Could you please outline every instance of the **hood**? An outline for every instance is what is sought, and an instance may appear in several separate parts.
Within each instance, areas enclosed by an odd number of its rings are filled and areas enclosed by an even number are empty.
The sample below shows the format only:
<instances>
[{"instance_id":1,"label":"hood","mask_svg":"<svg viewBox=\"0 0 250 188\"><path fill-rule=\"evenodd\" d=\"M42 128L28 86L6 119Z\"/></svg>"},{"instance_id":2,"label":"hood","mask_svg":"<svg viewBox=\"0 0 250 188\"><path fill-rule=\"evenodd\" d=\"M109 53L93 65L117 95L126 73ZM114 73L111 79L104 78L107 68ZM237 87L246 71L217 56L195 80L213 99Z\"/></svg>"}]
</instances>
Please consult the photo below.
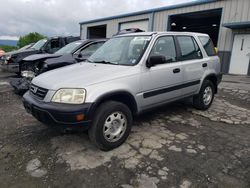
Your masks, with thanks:
<instances>
[{"instance_id":1,"label":"hood","mask_svg":"<svg viewBox=\"0 0 250 188\"><path fill-rule=\"evenodd\" d=\"M2 57L4 59L9 56L11 56L12 60L14 63L18 63L26 57L30 55L38 53L38 50L30 49L26 49L28 50L19 51L15 51L7 53Z\"/></svg>"},{"instance_id":2,"label":"hood","mask_svg":"<svg viewBox=\"0 0 250 188\"><path fill-rule=\"evenodd\" d=\"M23 59L25 61L34 61L43 59L54 58L62 56L59 54L34 54L36 55L31 55Z\"/></svg>"},{"instance_id":3,"label":"hood","mask_svg":"<svg viewBox=\"0 0 250 188\"><path fill-rule=\"evenodd\" d=\"M12 55L10 56L21 54L25 54L25 53L29 54L34 52L35 53L38 51L34 49L29 48L31 49L22 50L24 51L20 51L16 50L18 51L14 51L6 53L5 52L5 56L7 56Z\"/></svg>"},{"instance_id":4,"label":"hood","mask_svg":"<svg viewBox=\"0 0 250 188\"><path fill-rule=\"evenodd\" d=\"M67 64L67 65L71 64L75 62L75 60L72 55L73 54L62 54L64 55L60 55L55 57L51 57L47 58L44 62L50 67L50 66L54 66L55 64L55 66L59 64Z\"/></svg>"},{"instance_id":5,"label":"hood","mask_svg":"<svg viewBox=\"0 0 250 188\"><path fill-rule=\"evenodd\" d=\"M32 81L32 83L40 87L52 90L56 90L62 88L84 88L91 85L117 78L134 74L134 70L135 70L133 66L112 65L104 64L86 63L82 62L84 63L79 63L65 67L53 70L42 74L36 77Z\"/></svg>"}]
</instances>

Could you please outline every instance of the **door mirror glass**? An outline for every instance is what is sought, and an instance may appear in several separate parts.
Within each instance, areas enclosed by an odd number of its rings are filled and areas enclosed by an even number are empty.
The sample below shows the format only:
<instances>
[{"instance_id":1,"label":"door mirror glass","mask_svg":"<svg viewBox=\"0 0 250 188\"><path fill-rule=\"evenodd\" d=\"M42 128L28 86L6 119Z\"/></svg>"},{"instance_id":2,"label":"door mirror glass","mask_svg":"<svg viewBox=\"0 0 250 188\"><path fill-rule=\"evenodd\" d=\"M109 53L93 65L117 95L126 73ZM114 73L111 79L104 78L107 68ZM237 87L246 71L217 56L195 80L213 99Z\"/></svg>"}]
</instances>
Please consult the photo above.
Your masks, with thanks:
<instances>
[{"instance_id":1,"label":"door mirror glass","mask_svg":"<svg viewBox=\"0 0 250 188\"><path fill-rule=\"evenodd\" d=\"M164 64L170 62L172 62L172 58L167 59L165 56L160 55L156 55L154 56L150 56L150 57L147 62L147 67L149 68L156 65L160 64Z\"/></svg>"},{"instance_id":2,"label":"door mirror glass","mask_svg":"<svg viewBox=\"0 0 250 188\"><path fill-rule=\"evenodd\" d=\"M82 53L78 54L78 58L82 58L84 56L81 54Z\"/></svg>"}]
</instances>

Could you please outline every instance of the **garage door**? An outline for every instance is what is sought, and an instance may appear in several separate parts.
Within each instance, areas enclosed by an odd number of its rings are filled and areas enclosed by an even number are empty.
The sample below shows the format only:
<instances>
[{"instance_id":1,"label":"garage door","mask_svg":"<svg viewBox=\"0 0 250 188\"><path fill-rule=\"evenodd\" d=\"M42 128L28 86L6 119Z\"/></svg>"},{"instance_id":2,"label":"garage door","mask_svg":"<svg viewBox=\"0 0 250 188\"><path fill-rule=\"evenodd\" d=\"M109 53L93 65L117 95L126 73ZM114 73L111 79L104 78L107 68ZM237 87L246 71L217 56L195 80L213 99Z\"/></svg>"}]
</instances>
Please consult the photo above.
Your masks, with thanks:
<instances>
[{"instance_id":1,"label":"garage door","mask_svg":"<svg viewBox=\"0 0 250 188\"><path fill-rule=\"evenodd\" d=\"M136 21L132 22L120 23L120 30L132 28L138 28L145 31L148 31L149 22L148 20L144 20L142 21Z\"/></svg>"}]
</instances>

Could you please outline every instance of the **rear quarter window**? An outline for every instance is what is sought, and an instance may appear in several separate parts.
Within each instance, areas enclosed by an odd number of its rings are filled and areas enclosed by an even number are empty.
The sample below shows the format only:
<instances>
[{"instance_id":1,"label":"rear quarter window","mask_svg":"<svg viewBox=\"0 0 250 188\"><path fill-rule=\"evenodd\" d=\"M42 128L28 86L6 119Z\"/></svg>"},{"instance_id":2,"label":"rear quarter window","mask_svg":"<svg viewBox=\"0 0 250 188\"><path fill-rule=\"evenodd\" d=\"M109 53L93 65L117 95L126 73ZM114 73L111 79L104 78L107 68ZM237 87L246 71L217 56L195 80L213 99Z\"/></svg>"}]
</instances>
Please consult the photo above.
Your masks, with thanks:
<instances>
[{"instance_id":1,"label":"rear quarter window","mask_svg":"<svg viewBox=\"0 0 250 188\"><path fill-rule=\"evenodd\" d=\"M200 36L199 39L201 42L208 56L215 56L217 55L215 50L214 45L212 41L209 37L204 36Z\"/></svg>"}]
</instances>

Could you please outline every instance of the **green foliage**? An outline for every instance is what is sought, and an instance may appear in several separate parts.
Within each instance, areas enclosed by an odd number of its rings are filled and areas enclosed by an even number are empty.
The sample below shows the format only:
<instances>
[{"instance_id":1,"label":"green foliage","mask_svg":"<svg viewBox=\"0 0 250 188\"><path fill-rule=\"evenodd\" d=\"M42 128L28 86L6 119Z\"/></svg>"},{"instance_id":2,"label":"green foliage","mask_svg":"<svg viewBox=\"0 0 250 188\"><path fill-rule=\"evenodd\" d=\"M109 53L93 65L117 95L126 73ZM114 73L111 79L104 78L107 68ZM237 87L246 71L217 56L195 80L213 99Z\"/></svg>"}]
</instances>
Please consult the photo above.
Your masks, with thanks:
<instances>
[{"instance_id":1,"label":"green foliage","mask_svg":"<svg viewBox=\"0 0 250 188\"><path fill-rule=\"evenodd\" d=\"M0 45L0 49L1 49L6 52L10 52L11 51L19 49L18 48L14 46L2 45Z\"/></svg>"},{"instance_id":2,"label":"green foliage","mask_svg":"<svg viewBox=\"0 0 250 188\"><path fill-rule=\"evenodd\" d=\"M27 45L31 43L34 43L44 38L45 38L47 37L42 35L42 34L35 32L31 33L30 33L24 36L22 36L20 37L18 42L17 44L19 48L20 48Z\"/></svg>"}]
</instances>

